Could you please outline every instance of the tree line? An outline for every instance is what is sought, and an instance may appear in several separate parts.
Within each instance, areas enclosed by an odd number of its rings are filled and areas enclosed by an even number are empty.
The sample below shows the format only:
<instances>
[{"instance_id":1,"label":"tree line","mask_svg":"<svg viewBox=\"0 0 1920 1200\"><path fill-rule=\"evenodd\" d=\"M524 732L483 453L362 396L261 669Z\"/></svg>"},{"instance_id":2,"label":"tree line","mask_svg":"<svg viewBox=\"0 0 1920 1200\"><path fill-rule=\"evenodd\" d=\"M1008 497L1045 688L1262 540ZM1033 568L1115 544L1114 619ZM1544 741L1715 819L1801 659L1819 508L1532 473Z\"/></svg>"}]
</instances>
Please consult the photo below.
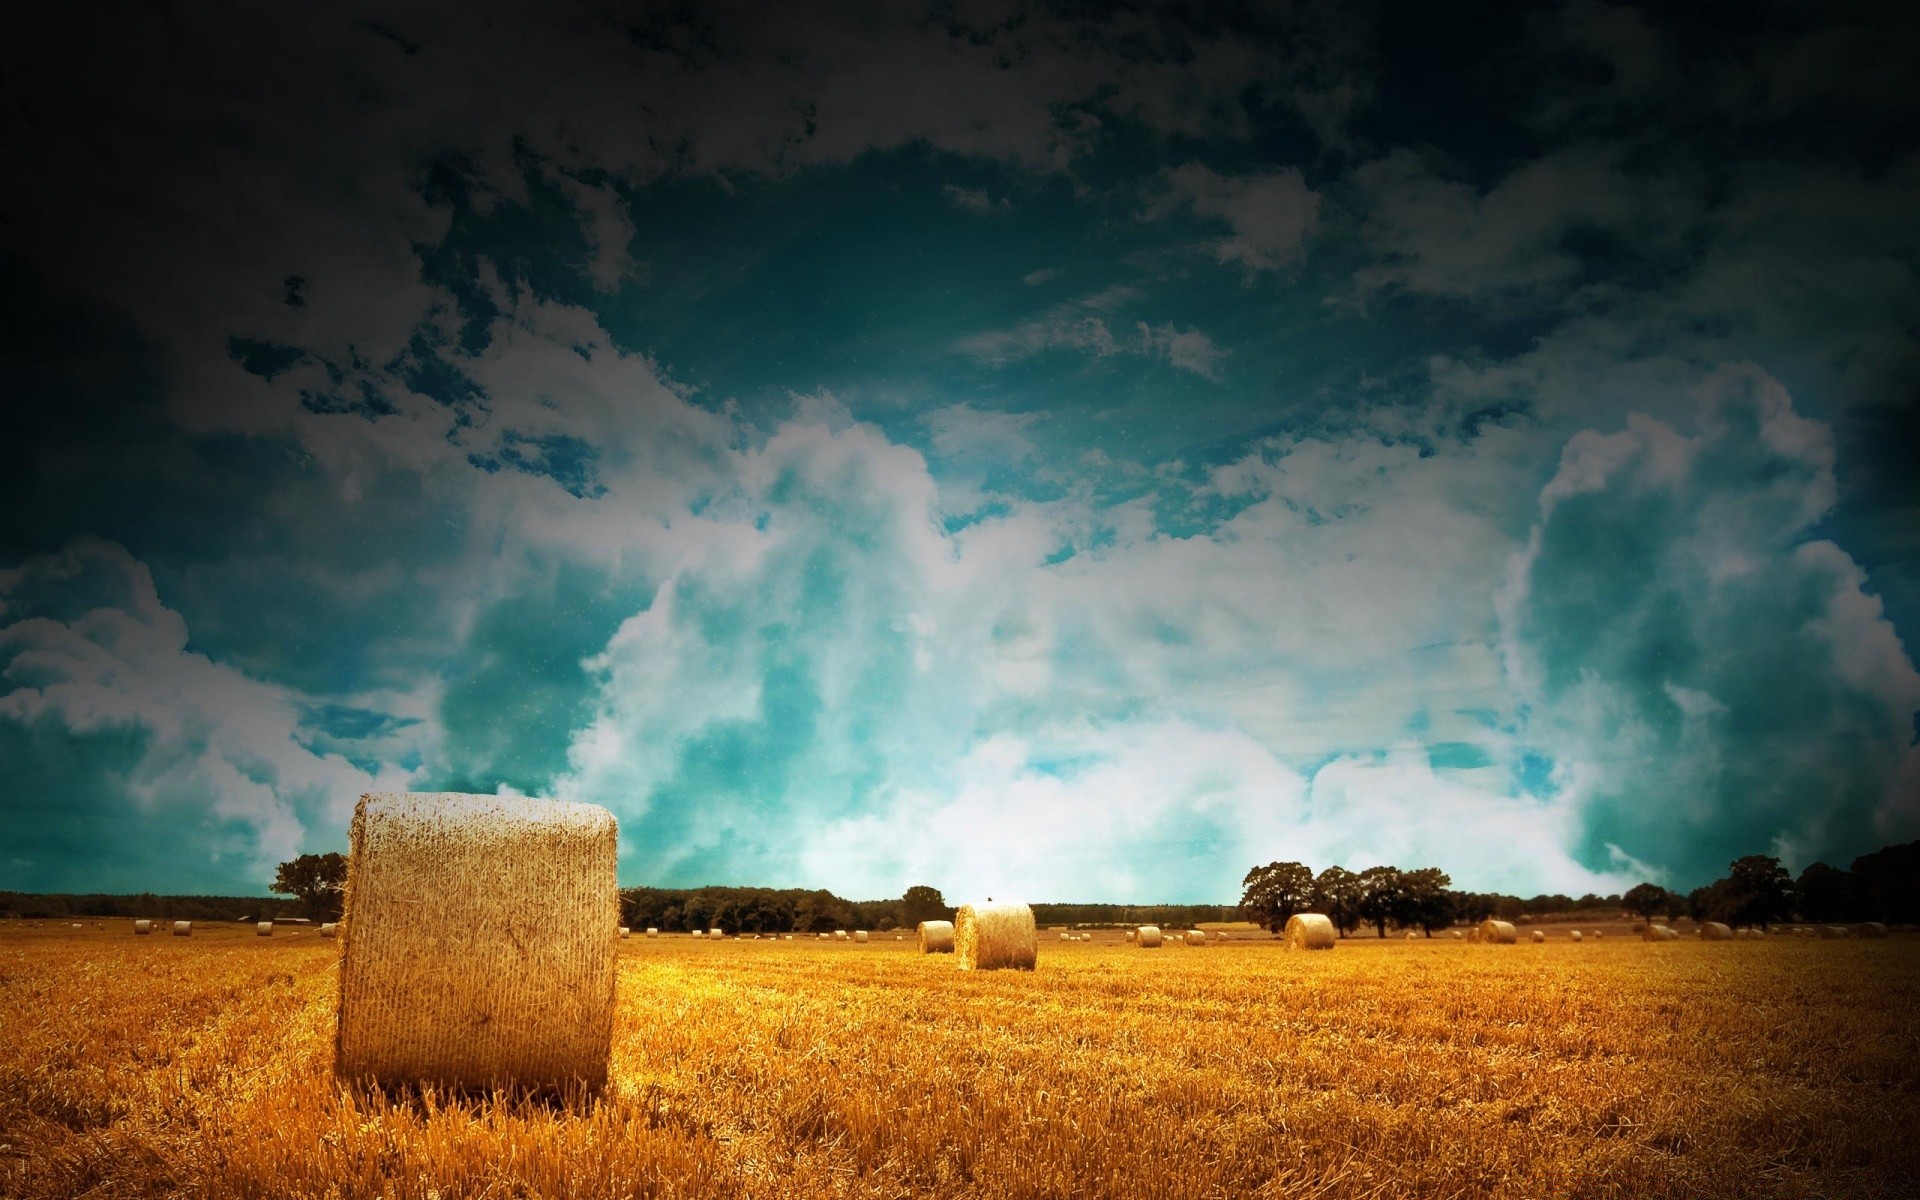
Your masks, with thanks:
<instances>
[{"instance_id":1,"label":"tree line","mask_svg":"<svg viewBox=\"0 0 1920 1200\"><path fill-rule=\"evenodd\" d=\"M1239 907L1242 917L1277 933L1296 912L1326 914L1343 937L1369 924L1383 937L1389 928L1434 932L1454 924L1591 910L1632 913L1648 920L1658 916L1761 926L1788 920L1920 922L1920 842L1910 842L1859 856L1845 872L1822 862L1812 863L1795 879L1775 856L1749 855L1731 862L1727 876L1683 894L1646 881L1619 895L1570 897L1546 894L1528 899L1503 894L1454 891L1449 876L1438 868L1405 869L1380 865L1355 873L1335 864L1317 873L1299 862L1275 862L1248 871Z\"/></svg>"}]
</instances>

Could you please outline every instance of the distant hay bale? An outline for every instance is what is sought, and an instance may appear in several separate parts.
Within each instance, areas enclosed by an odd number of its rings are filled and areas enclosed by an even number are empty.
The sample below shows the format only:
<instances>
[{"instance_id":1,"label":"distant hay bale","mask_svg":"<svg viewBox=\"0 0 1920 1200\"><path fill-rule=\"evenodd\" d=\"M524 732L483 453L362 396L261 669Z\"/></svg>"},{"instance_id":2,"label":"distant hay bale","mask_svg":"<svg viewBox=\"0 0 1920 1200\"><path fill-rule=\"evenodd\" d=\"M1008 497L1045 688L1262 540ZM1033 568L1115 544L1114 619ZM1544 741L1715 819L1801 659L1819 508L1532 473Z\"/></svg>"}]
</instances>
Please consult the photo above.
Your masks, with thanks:
<instances>
[{"instance_id":1,"label":"distant hay bale","mask_svg":"<svg viewBox=\"0 0 1920 1200\"><path fill-rule=\"evenodd\" d=\"M1643 942L1659 942L1677 940L1678 933L1669 927L1657 924L1649 923L1642 933Z\"/></svg>"},{"instance_id":2,"label":"distant hay bale","mask_svg":"<svg viewBox=\"0 0 1920 1200\"><path fill-rule=\"evenodd\" d=\"M1189 930L1186 936L1187 945L1198 947L1205 947L1208 943L1208 935L1202 930Z\"/></svg>"},{"instance_id":3,"label":"distant hay bale","mask_svg":"<svg viewBox=\"0 0 1920 1200\"><path fill-rule=\"evenodd\" d=\"M1486 944L1517 944L1517 928L1510 922L1487 917L1478 927L1479 941Z\"/></svg>"},{"instance_id":4,"label":"distant hay bale","mask_svg":"<svg viewBox=\"0 0 1920 1200\"><path fill-rule=\"evenodd\" d=\"M704 936L704 931L699 929L694 929L689 931L689 936L696 938L700 938Z\"/></svg>"},{"instance_id":5,"label":"distant hay bale","mask_svg":"<svg viewBox=\"0 0 1920 1200\"><path fill-rule=\"evenodd\" d=\"M1136 932L1136 942L1142 948L1160 948L1163 943L1163 936L1159 927L1152 925L1139 926Z\"/></svg>"},{"instance_id":6,"label":"distant hay bale","mask_svg":"<svg viewBox=\"0 0 1920 1200\"><path fill-rule=\"evenodd\" d=\"M271 937L273 932L273 922L269 920L256 922L256 935L260 937Z\"/></svg>"},{"instance_id":7,"label":"distant hay bale","mask_svg":"<svg viewBox=\"0 0 1920 1200\"><path fill-rule=\"evenodd\" d=\"M618 936L623 939L630 937L630 928L626 926L620 926L618 929Z\"/></svg>"},{"instance_id":8,"label":"distant hay bale","mask_svg":"<svg viewBox=\"0 0 1920 1200\"><path fill-rule=\"evenodd\" d=\"M657 938L660 932L658 927L647 927L644 935L648 938Z\"/></svg>"},{"instance_id":9,"label":"distant hay bale","mask_svg":"<svg viewBox=\"0 0 1920 1200\"><path fill-rule=\"evenodd\" d=\"M1464 940L1465 934L1462 930L1456 929L1452 929L1450 935L1453 940Z\"/></svg>"},{"instance_id":10,"label":"distant hay bale","mask_svg":"<svg viewBox=\"0 0 1920 1200\"><path fill-rule=\"evenodd\" d=\"M1709 921L1701 923L1697 932L1699 940L1732 940L1733 932L1730 926L1722 922Z\"/></svg>"},{"instance_id":11,"label":"distant hay bale","mask_svg":"<svg viewBox=\"0 0 1920 1200\"><path fill-rule=\"evenodd\" d=\"M1125 930L1125 940L1128 942L1132 942L1136 940L1137 934L1137 930L1133 929Z\"/></svg>"},{"instance_id":12,"label":"distant hay bale","mask_svg":"<svg viewBox=\"0 0 1920 1200\"><path fill-rule=\"evenodd\" d=\"M953 954L953 921L921 921L920 926L920 954Z\"/></svg>"},{"instance_id":13,"label":"distant hay bale","mask_svg":"<svg viewBox=\"0 0 1920 1200\"><path fill-rule=\"evenodd\" d=\"M956 964L961 970L1034 969L1037 962L1037 932L1032 909L1026 904L990 901L975 905L963 905L957 911L954 932Z\"/></svg>"},{"instance_id":14,"label":"distant hay bale","mask_svg":"<svg viewBox=\"0 0 1920 1200\"><path fill-rule=\"evenodd\" d=\"M1584 939L1582 931L1575 929L1570 932L1570 940L1574 942L1580 942Z\"/></svg>"},{"instance_id":15,"label":"distant hay bale","mask_svg":"<svg viewBox=\"0 0 1920 1200\"><path fill-rule=\"evenodd\" d=\"M832 935L834 940L850 940L848 931L842 929L834 930Z\"/></svg>"},{"instance_id":16,"label":"distant hay bale","mask_svg":"<svg viewBox=\"0 0 1920 1200\"><path fill-rule=\"evenodd\" d=\"M152 928L152 921L147 919L136 919L133 924L133 932L137 935L150 935Z\"/></svg>"},{"instance_id":17,"label":"distant hay bale","mask_svg":"<svg viewBox=\"0 0 1920 1200\"><path fill-rule=\"evenodd\" d=\"M866 943L869 939L869 933L865 930L855 930L852 936L852 941L860 943Z\"/></svg>"},{"instance_id":18,"label":"distant hay bale","mask_svg":"<svg viewBox=\"0 0 1920 1200\"><path fill-rule=\"evenodd\" d=\"M1543 943L1547 940L1547 936L1544 931L1536 929L1531 932L1531 940L1535 943Z\"/></svg>"},{"instance_id":19,"label":"distant hay bale","mask_svg":"<svg viewBox=\"0 0 1920 1200\"><path fill-rule=\"evenodd\" d=\"M1290 917L1286 924L1284 932L1287 949L1328 950L1334 948L1338 940L1337 931L1329 917L1316 913L1297 913Z\"/></svg>"},{"instance_id":20,"label":"distant hay bale","mask_svg":"<svg viewBox=\"0 0 1920 1200\"><path fill-rule=\"evenodd\" d=\"M1857 936L1870 939L1885 939L1887 935L1887 928L1885 924L1880 922L1865 922L1857 928Z\"/></svg>"},{"instance_id":21,"label":"distant hay bale","mask_svg":"<svg viewBox=\"0 0 1920 1200\"><path fill-rule=\"evenodd\" d=\"M1072 934L1066 931L1061 931L1059 934L1059 939L1063 942L1075 940Z\"/></svg>"},{"instance_id":22,"label":"distant hay bale","mask_svg":"<svg viewBox=\"0 0 1920 1200\"><path fill-rule=\"evenodd\" d=\"M179 937L191 936L192 930L192 921L177 920L172 923L172 936Z\"/></svg>"},{"instance_id":23,"label":"distant hay bale","mask_svg":"<svg viewBox=\"0 0 1920 1200\"><path fill-rule=\"evenodd\" d=\"M722 929L717 927L708 929L708 938L724 938L725 935Z\"/></svg>"},{"instance_id":24,"label":"distant hay bale","mask_svg":"<svg viewBox=\"0 0 1920 1200\"><path fill-rule=\"evenodd\" d=\"M1418 934L1412 930L1407 930L1404 935L1404 940L1417 940Z\"/></svg>"},{"instance_id":25,"label":"distant hay bale","mask_svg":"<svg viewBox=\"0 0 1920 1200\"><path fill-rule=\"evenodd\" d=\"M1820 926L1820 937L1826 939L1844 939L1851 936L1851 931L1843 926L1830 926Z\"/></svg>"},{"instance_id":26,"label":"distant hay bale","mask_svg":"<svg viewBox=\"0 0 1920 1200\"><path fill-rule=\"evenodd\" d=\"M342 1079L382 1083L421 1082L452 1088L599 1089L606 1083L612 1041L619 910L616 873L617 827L612 814L599 806L516 797L420 793L384 793L362 796L351 823L345 946L340 968L335 1070Z\"/></svg>"},{"instance_id":27,"label":"distant hay bale","mask_svg":"<svg viewBox=\"0 0 1920 1200\"><path fill-rule=\"evenodd\" d=\"M1592 934L1592 936L1595 940L1601 940L1604 936L1604 931L1595 929Z\"/></svg>"},{"instance_id":28,"label":"distant hay bale","mask_svg":"<svg viewBox=\"0 0 1920 1200\"><path fill-rule=\"evenodd\" d=\"M337 937L338 925L334 922L326 922L321 924L318 931L321 937L330 939Z\"/></svg>"}]
</instances>

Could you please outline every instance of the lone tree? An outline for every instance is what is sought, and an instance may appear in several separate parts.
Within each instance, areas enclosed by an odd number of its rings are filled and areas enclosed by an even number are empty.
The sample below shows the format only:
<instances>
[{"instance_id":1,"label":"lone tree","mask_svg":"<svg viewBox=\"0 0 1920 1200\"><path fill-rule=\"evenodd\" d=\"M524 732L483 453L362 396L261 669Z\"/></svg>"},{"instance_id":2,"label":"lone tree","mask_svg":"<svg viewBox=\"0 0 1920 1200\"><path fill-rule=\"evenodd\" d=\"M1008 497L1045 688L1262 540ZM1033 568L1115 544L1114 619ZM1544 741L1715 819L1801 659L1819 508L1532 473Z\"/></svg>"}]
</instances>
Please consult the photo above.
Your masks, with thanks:
<instances>
[{"instance_id":1,"label":"lone tree","mask_svg":"<svg viewBox=\"0 0 1920 1200\"><path fill-rule=\"evenodd\" d=\"M1239 905L1243 917L1264 927L1271 933L1278 933L1292 916L1305 909L1312 898L1315 877L1309 868L1299 862L1275 862L1249 871L1243 881L1243 893Z\"/></svg>"},{"instance_id":2,"label":"lone tree","mask_svg":"<svg viewBox=\"0 0 1920 1200\"><path fill-rule=\"evenodd\" d=\"M927 885L915 885L907 889L899 903L900 925L915 928L923 921L952 919L953 910L946 905L942 893L937 889Z\"/></svg>"},{"instance_id":3,"label":"lone tree","mask_svg":"<svg viewBox=\"0 0 1920 1200\"><path fill-rule=\"evenodd\" d=\"M1622 906L1629 912L1649 921L1656 914L1668 908L1673 898L1665 889L1651 882L1643 882L1628 890L1622 897Z\"/></svg>"},{"instance_id":4,"label":"lone tree","mask_svg":"<svg viewBox=\"0 0 1920 1200\"><path fill-rule=\"evenodd\" d=\"M275 893L297 897L310 918L323 921L337 920L341 914L348 859L335 851L324 854L304 854L291 861L280 863L270 890Z\"/></svg>"}]
</instances>

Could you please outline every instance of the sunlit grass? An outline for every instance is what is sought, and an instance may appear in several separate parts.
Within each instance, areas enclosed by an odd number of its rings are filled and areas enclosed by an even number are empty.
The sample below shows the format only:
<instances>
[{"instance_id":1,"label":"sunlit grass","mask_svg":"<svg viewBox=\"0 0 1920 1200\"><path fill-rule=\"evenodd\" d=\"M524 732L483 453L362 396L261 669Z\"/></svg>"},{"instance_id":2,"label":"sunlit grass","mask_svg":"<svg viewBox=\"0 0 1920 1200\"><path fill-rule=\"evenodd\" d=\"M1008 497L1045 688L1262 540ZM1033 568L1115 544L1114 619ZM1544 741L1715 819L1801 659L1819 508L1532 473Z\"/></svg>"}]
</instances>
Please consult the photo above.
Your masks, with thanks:
<instances>
[{"instance_id":1,"label":"sunlit grass","mask_svg":"<svg viewBox=\"0 0 1920 1200\"><path fill-rule=\"evenodd\" d=\"M124 920L98 930L0 931L0 1196L798 1196L1539 1197L1900 1196L1919 1193L1920 941L1488 945L1437 941L1349 942L1330 954L1287 953L1261 940L1191 951L1043 942L1038 972L964 973L903 943L622 941L619 1008L610 1091L588 1103L351 1092L330 1076L336 944L306 932L257 940L250 929L196 928L195 938L132 937Z\"/></svg>"}]
</instances>

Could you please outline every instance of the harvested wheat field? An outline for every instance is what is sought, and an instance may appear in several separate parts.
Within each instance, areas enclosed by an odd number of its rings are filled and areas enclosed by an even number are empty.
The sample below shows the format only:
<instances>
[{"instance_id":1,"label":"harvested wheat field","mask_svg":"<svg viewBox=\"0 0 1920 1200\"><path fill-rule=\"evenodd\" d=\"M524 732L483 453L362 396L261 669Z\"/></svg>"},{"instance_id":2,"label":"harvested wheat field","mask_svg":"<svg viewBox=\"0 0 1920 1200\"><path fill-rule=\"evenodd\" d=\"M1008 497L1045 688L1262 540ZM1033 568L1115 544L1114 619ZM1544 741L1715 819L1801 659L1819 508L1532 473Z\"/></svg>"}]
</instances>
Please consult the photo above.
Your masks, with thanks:
<instances>
[{"instance_id":1,"label":"harvested wheat field","mask_svg":"<svg viewBox=\"0 0 1920 1200\"><path fill-rule=\"evenodd\" d=\"M1560 943L1547 953L1445 940L1351 940L1333 954L1291 954L1264 937L1231 941L1209 955L1142 956L1117 941L1043 946L1035 971L966 972L910 943L622 941L612 1067L605 1093L592 1102L365 1092L341 1086L331 1072L338 942L307 932L259 940L246 925L184 939L135 938L124 920L99 931L0 929L0 1188L5 1197L963 1197L1895 1197L1920 1193L1920 1042L1910 1015L1920 1004L1920 940Z\"/></svg>"}]
</instances>

